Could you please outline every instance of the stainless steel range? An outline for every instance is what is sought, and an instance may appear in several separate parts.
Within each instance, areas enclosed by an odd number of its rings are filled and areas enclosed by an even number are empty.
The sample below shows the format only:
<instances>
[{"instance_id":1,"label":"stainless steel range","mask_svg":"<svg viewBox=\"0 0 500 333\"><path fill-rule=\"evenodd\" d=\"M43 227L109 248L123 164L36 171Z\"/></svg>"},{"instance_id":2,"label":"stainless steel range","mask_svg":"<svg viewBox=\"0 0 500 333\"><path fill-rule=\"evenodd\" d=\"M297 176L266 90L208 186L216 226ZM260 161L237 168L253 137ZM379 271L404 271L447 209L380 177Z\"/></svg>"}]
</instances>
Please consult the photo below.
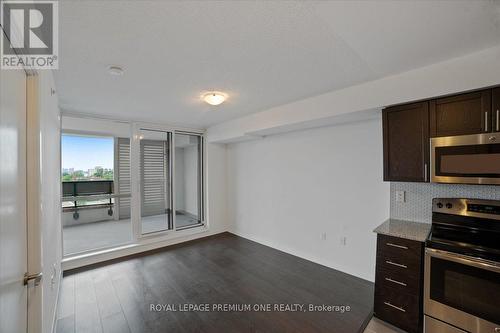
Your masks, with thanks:
<instances>
[{"instance_id":1,"label":"stainless steel range","mask_svg":"<svg viewBox=\"0 0 500 333\"><path fill-rule=\"evenodd\" d=\"M426 242L424 294L425 333L457 333L461 332L484 333L500 333L500 201L488 200L435 198L433 204L432 230Z\"/></svg>"}]
</instances>

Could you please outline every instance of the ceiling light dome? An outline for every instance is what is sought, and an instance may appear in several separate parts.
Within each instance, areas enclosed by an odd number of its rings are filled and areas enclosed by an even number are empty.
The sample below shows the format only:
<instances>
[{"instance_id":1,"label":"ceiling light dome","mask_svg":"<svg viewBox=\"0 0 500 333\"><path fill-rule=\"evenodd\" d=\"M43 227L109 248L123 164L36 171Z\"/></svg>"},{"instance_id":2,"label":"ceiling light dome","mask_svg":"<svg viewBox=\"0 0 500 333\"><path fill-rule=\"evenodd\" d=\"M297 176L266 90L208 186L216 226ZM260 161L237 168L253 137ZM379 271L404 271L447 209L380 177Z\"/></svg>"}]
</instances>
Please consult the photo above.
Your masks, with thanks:
<instances>
[{"instance_id":1,"label":"ceiling light dome","mask_svg":"<svg viewBox=\"0 0 500 333\"><path fill-rule=\"evenodd\" d=\"M205 93L202 95L202 99L207 103L213 106L216 106L222 104L227 98L227 94L217 91L212 91L210 92Z\"/></svg>"}]
</instances>

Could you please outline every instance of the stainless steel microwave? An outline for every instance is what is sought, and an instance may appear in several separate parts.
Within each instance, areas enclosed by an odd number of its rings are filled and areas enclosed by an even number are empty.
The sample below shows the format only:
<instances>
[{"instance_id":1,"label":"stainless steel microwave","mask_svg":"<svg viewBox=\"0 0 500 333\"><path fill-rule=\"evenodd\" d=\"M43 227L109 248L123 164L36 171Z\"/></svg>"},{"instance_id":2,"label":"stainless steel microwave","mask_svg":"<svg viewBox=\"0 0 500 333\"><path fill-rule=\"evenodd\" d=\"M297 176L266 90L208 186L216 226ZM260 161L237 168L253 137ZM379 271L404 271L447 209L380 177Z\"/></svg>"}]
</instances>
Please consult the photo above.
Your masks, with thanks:
<instances>
[{"instance_id":1,"label":"stainless steel microwave","mask_svg":"<svg viewBox=\"0 0 500 333\"><path fill-rule=\"evenodd\" d=\"M431 138L431 182L442 183L475 184L487 184L500 185L500 132L498 133L491 133L472 135Z\"/></svg>"}]
</instances>

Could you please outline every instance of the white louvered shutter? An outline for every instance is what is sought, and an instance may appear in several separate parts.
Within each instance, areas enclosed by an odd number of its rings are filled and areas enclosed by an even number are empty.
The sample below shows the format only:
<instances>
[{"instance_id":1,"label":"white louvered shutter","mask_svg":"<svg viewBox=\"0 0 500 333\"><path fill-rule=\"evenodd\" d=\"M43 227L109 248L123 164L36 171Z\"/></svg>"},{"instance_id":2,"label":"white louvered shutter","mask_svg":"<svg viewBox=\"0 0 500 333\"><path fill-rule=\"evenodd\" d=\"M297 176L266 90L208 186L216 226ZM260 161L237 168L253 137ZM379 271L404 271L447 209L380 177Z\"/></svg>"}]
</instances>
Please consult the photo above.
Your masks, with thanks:
<instances>
[{"instance_id":1,"label":"white louvered shutter","mask_svg":"<svg viewBox=\"0 0 500 333\"><path fill-rule=\"evenodd\" d=\"M167 142L154 140L141 140L141 154L140 158L141 178L141 216L147 216L158 215L167 213L168 205L168 199L166 196L168 184L168 149Z\"/></svg>"},{"instance_id":2,"label":"white louvered shutter","mask_svg":"<svg viewBox=\"0 0 500 333\"><path fill-rule=\"evenodd\" d=\"M118 138L118 164L117 168L118 176L118 193L131 195L131 182L130 159L130 138ZM130 196L126 197L122 197L116 200L119 202L119 213L120 219L130 218L131 208L131 200Z\"/></svg>"}]
</instances>

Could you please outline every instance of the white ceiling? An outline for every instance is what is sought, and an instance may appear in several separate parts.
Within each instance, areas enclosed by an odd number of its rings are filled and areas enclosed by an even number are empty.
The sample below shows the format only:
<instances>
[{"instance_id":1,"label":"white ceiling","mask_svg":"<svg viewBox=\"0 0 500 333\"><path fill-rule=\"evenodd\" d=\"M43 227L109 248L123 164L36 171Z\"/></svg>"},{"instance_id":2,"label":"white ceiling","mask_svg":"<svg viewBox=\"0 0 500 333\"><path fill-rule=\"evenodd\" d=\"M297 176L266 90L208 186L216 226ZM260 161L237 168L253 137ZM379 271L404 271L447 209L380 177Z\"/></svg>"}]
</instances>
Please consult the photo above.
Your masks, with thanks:
<instances>
[{"instance_id":1,"label":"white ceiling","mask_svg":"<svg viewBox=\"0 0 500 333\"><path fill-rule=\"evenodd\" d=\"M205 127L282 104L427 65L500 44L500 1L320 1L316 2L268 1L100 1L60 1L60 68L55 74L62 108L66 111L124 119L172 123L196 127ZM218 107L210 107L199 100L200 92L207 90L223 90L231 96L226 103ZM105 69L111 64L123 65L125 72L121 77L110 76Z\"/></svg>"}]
</instances>

